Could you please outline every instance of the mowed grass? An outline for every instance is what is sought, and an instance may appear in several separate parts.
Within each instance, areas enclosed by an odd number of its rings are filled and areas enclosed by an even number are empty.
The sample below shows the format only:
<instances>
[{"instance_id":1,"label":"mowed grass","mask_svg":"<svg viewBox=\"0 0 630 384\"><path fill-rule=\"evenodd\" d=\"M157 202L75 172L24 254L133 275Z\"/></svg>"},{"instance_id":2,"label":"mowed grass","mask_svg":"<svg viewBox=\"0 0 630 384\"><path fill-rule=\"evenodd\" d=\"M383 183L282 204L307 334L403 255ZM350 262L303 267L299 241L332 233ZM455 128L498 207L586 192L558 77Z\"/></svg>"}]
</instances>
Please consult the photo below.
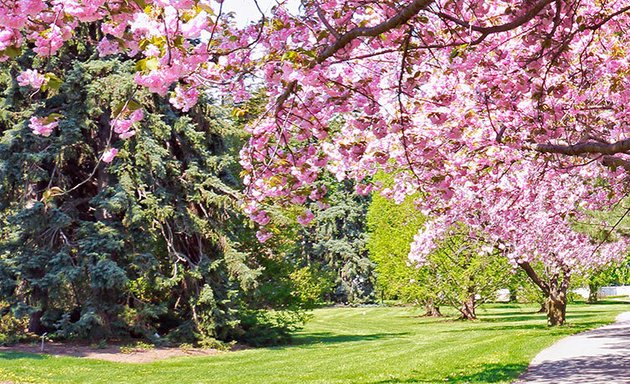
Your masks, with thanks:
<instances>
[{"instance_id":1,"label":"mowed grass","mask_svg":"<svg viewBox=\"0 0 630 384\"><path fill-rule=\"evenodd\" d=\"M480 383L509 383L518 376L537 353L562 337L612 322L618 313L630 310L629 303L608 302L595 305L575 304L568 308L568 326L552 329L546 328L544 315L535 313L536 307L529 305L488 305L479 309L480 320L467 322L450 319L419 318L420 310L407 307L332 308L315 310L313 318L289 346L228 352L216 356L179 358L147 364L124 364L76 358L43 356L13 353L0 353L0 382L9 381L16 383L210 383Z\"/></svg>"}]
</instances>

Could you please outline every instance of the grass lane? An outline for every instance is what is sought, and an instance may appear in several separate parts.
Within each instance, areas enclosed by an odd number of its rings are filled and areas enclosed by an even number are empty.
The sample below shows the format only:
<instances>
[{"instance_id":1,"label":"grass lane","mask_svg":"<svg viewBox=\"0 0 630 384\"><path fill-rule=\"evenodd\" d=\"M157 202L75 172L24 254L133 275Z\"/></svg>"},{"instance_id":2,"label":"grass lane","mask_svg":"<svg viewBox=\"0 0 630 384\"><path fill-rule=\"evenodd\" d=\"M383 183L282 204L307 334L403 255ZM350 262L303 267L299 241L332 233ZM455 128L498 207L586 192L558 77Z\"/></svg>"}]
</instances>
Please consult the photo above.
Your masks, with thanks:
<instances>
[{"instance_id":1,"label":"grass lane","mask_svg":"<svg viewBox=\"0 0 630 384\"><path fill-rule=\"evenodd\" d=\"M471 322L457 321L452 318L436 319L418 317L420 311L406 307L332 308L315 310L313 320L296 336L293 344L288 346L231 352L214 356L179 358L147 364L124 364L76 358L43 356L13 353L0 353L0 381L43 384L50 383L123 383L136 384L167 383L442 383L508 383L521 373L536 353L564 336L612 322L618 313L630 310L630 304L609 302L595 305L572 304L568 311L568 326L552 329L546 327L544 314L533 313L537 307L525 305L489 305L479 309L480 320Z\"/></svg>"}]
</instances>

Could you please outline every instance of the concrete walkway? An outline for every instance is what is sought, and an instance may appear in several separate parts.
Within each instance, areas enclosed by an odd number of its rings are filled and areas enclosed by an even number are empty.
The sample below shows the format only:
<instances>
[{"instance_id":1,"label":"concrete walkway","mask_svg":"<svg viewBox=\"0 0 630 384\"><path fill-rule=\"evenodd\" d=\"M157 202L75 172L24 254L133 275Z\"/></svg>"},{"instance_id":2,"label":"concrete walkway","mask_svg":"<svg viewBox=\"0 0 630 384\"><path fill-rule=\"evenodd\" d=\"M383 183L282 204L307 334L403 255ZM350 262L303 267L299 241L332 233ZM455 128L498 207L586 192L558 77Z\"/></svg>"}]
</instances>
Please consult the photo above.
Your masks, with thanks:
<instances>
[{"instance_id":1,"label":"concrete walkway","mask_svg":"<svg viewBox=\"0 0 630 384\"><path fill-rule=\"evenodd\" d=\"M539 353L534 359L526 371L516 383L552 384L562 384L566 383L575 384L581 383L590 384L630 384L630 311L618 316L616 323L593 330L567 337Z\"/></svg>"}]
</instances>

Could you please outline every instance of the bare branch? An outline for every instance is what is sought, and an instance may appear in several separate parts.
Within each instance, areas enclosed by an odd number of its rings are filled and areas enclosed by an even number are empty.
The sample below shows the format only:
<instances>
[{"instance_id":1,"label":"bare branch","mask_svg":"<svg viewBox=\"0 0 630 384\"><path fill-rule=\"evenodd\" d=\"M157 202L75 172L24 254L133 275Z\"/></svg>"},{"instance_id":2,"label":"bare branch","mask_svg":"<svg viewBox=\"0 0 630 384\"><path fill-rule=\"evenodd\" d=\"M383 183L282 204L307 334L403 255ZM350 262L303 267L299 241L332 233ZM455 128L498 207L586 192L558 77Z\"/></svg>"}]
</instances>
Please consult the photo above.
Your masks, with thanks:
<instances>
[{"instance_id":1,"label":"bare branch","mask_svg":"<svg viewBox=\"0 0 630 384\"><path fill-rule=\"evenodd\" d=\"M523 262L518 264L526 273L530 278L545 294L549 294L550 290L550 288L548 284L541 280L537 273L536 272L531 266L528 262Z\"/></svg>"}]
</instances>

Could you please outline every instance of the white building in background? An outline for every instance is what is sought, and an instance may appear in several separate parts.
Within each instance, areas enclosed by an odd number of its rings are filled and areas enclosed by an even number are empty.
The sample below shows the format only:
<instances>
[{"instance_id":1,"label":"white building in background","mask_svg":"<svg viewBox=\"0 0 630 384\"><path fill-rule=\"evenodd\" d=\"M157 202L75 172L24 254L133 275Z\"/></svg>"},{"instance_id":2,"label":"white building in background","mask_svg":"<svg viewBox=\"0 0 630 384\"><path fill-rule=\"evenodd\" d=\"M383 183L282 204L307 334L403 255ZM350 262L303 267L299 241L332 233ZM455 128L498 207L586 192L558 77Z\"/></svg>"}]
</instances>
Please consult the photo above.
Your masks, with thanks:
<instances>
[{"instance_id":1,"label":"white building in background","mask_svg":"<svg viewBox=\"0 0 630 384\"><path fill-rule=\"evenodd\" d=\"M606 287L601 287L598 292L598 297L603 298L614 296L626 296L630 297L630 286L608 286ZM506 288L497 290L495 300L497 302L510 302L510 290ZM589 298L590 289L586 288L580 288L570 291L584 298L585 300Z\"/></svg>"},{"instance_id":2,"label":"white building in background","mask_svg":"<svg viewBox=\"0 0 630 384\"><path fill-rule=\"evenodd\" d=\"M609 287L604 287L600 288L598 292L598 296L602 297L615 296L630 296L630 286L611 286Z\"/></svg>"},{"instance_id":3,"label":"white building in background","mask_svg":"<svg viewBox=\"0 0 630 384\"><path fill-rule=\"evenodd\" d=\"M630 296L630 286L609 286L605 287L601 287L598 292L598 297L603 298L613 296ZM581 288L571 291L581 296L586 299L588 299L590 291L588 288Z\"/></svg>"}]
</instances>

